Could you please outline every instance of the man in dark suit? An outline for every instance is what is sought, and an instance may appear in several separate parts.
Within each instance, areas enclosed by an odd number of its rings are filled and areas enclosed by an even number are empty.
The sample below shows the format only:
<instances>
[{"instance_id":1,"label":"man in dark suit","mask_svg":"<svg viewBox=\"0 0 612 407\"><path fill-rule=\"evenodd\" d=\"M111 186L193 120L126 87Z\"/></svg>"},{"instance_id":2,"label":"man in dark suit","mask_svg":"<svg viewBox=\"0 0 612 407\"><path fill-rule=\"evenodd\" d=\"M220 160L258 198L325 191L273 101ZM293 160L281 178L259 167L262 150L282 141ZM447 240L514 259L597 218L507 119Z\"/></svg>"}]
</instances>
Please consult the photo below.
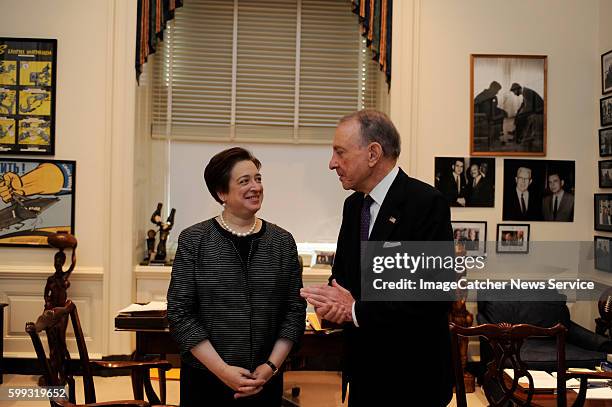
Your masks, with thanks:
<instances>
[{"instance_id":1,"label":"man in dark suit","mask_svg":"<svg viewBox=\"0 0 612 407\"><path fill-rule=\"evenodd\" d=\"M450 206L457 207L466 207L466 180L463 173L464 167L464 163L463 159L457 158L454 159L449 172L442 174L438 188L446 198Z\"/></svg>"},{"instance_id":2,"label":"man in dark suit","mask_svg":"<svg viewBox=\"0 0 612 407\"><path fill-rule=\"evenodd\" d=\"M467 188L467 204L471 207L494 207L494 197L493 186L490 179L484 176L480 169L480 165L475 163L470 165L470 178Z\"/></svg>"},{"instance_id":3,"label":"man in dark suit","mask_svg":"<svg viewBox=\"0 0 612 407\"><path fill-rule=\"evenodd\" d=\"M530 168L524 167L519 167L515 178L516 188L505 188L503 207L503 220L513 220L534 221L542 219L541 206L541 198L534 196L534 192L529 190L532 181L532 172Z\"/></svg>"},{"instance_id":4,"label":"man in dark suit","mask_svg":"<svg viewBox=\"0 0 612 407\"><path fill-rule=\"evenodd\" d=\"M406 389L417 386L420 400L419 406L446 406L452 397L452 381L448 322L449 302L362 301L361 294L360 252L362 241L453 241L449 207L441 193L430 186L406 175L396 164L400 151L400 136L388 116L372 110L361 110L341 119L335 133L332 156L329 167L337 173L344 189L356 191L345 200L335 259L332 270L331 285L313 286L302 289L302 295L313 305L320 316L333 322L345 324L345 365L343 369L343 391L349 381L349 407L412 405L412 397Z\"/></svg>"},{"instance_id":5,"label":"man in dark suit","mask_svg":"<svg viewBox=\"0 0 612 407\"><path fill-rule=\"evenodd\" d=\"M492 81L487 89L485 89L474 98L474 139L476 147L480 147L485 150L491 150L495 143L499 141L502 131L503 120L506 114L503 110L499 108L497 95L501 89L501 85L496 81Z\"/></svg>"},{"instance_id":6,"label":"man in dark suit","mask_svg":"<svg viewBox=\"0 0 612 407\"><path fill-rule=\"evenodd\" d=\"M524 96L516 115L515 120L516 144L523 143L529 147L535 143L541 144L543 140L543 124L544 102L541 96L535 91L529 88L524 87L517 83L511 85L510 91L517 96Z\"/></svg>"},{"instance_id":7,"label":"man in dark suit","mask_svg":"<svg viewBox=\"0 0 612 407\"><path fill-rule=\"evenodd\" d=\"M574 217L574 195L564 190L565 182L561 179L559 173L551 172L548 176L548 187L551 193L543 198L542 209L544 221L555 221L572 222Z\"/></svg>"}]
</instances>

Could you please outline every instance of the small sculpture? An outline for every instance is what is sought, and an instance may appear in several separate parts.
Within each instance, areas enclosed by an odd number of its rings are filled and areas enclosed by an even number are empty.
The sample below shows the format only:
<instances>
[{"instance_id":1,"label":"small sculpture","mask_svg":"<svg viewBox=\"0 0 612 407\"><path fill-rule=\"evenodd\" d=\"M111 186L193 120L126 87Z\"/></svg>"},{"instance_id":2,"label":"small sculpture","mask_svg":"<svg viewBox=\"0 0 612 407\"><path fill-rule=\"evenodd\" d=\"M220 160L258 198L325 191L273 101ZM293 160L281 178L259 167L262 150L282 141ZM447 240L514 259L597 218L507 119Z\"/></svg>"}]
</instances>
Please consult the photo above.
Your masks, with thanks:
<instances>
[{"instance_id":1,"label":"small sculpture","mask_svg":"<svg viewBox=\"0 0 612 407\"><path fill-rule=\"evenodd\" d=\"M157 249L153 251L155 244L155 238L156 232L152 229L147 232L147 257L145 260L145 264L148 260L148 264L165 264L167 255L166 250L166 245L169 234L173 227L175 214L175 209L172 207L170 214L165 223L162 222L161 212L163 204L159 202L156 209L151 216L151 222L159 227L159 241L157 245ZM156 253L152 260L153 253Z\"/></svg>"},{"instance_id":2,"label":"small sculpture","mask_svg":"<svg viewBox=\"0 0 612 407\"><path fill-rule=\"evenodd\" d=\"M76 265L76 253L77 241L74 236L66 232L59 232L50 235L47 240L50 246L59 249L54 258L54 266L55 270L54 274L48 277L44 292L45 310L50 310L56 307L65 307L67 298L67 290L70 286L69 277L74 270ZM65 338L68 321L67 315L63 315L63 320L53 329L47 332L49 343L63 343L62 347L58 349L50 347L50 362L58 372L64 372L66 367L62 365L60 361L62 357L69 359L69 354L65 344ZM64 267L66 260L66 255L64 251L67 247L72 249L71 263L68 269L64 272ZM44 384L40 378L38 384Z\"/></svg>"},{"instance_id":3,"label":"small sculpture","mask_svg":"<svg viewBox=\"0 0 612 407\"><path fill-rule=\"evenodd\" d=\"M55 255L54 260L54 266L55 270L54 274L48 277L44 292L45 306L45 310L51 309L55 307L64 307L67 297L67 290L70 285L69 278L76 265L76 255L77 239L72 235L65 232L61 232L50 235L48 238L49 245L58 249L58 251ZM66 255L63 251L67 248L72 248L71 264L66 271L62 270L66 261Z\"/></svg>"}]
</instances>

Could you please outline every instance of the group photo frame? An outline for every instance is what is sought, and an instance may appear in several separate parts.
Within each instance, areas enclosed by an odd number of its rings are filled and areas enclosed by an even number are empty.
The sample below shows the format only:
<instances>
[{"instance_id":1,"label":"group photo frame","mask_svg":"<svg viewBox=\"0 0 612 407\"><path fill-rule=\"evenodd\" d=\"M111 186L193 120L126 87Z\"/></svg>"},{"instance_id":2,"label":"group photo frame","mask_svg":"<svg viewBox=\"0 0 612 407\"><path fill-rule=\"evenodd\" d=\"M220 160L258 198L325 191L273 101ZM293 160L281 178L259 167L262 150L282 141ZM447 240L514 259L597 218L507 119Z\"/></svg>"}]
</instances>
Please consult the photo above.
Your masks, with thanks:
<instances>
[{"instance_id":1,"label":"group photo frame","mask_svg":"<svg viewBox=\"0 0 612 407\"><path fill-rule=\"evenodd\" d=\"M612 193L598 193L594 195L594 229L600 231L612 231Z\"/></svg>"},{"instance_id":2,"label":"group photo frame","mask_svg":"<svg viewBox=\"0 0 612 407\"><path fill-rule=\"evenodd\" d=\"M455 253L465 253L466 256L486 256L487 226L487 221L451 221L452 225L455 248Z\"/></svg>"},{"instance_id":3,"label":"group photo frame","mask_svg":"<svg viewBox=\"0 0 612 407\"><path fill-rule=\"evenodd\" d=\"M470 154L476 156L546 156L547 87L547 56L540 55L471 54L470 64Z\"/></svg>"},{"instance_id":4,"label":"group photo frame","mask_svg":"<svg viewBox=\"0 0 612 407\"><path fill-rule=\"evenodd\" d=\"M525 254L529 252L529 244L530 224L497 224L496 253Z\"/></svg>"},{"instance_id":5,"label":"group photo frame","mask_svg":"<svg viewBox=\"0 0 612 407\"><path fill-rule=\"evenodd\" d=\"M612 50L611 50L601 55L601 76L602 90L602 94L606 94L612 92Z\"/></svg>"},{"instance_id":6,"label":"group photo frame","mask_svg":"<svg viewBox=\"0 0 612 407\"><path fill-rule=\"evenodd\" d=\"M612 188L612 159L608 160L598 161L598 168L599 188Z\"/></svg>"},{"instance_id":7,"label":"group photo frame","mask_svg":"<svg viewBox=\"0 0 612 407\"><path fill-rule=\"evenodd\" d=\"M612 96L608 96L600 99L600 125L603 127L612 125Z\"/></svg>"},{"instance_id":8,"label":"group photo frame","mask_svg":"<svg viewBox=\"0 0 612 407\"><path fill-rule=\"evenodd\" d=\"M612 272L612 258L611 254L612 246L612 238L601 236L594 236L594 265L595 269L608 272Z\"/></svg>"},{"instance_id":9,"label":"group photo frame","mask_svg":"<svg viewBox=\"0 0 612 407\"><path fill-rule=\"evenodd\" d=\"M607 157L612 156L612 127L608 128L604 128L599 130L599 153L600 157Z\"/></svg>"},{"instance_id":10,"label":"group photo frame","mask_svg":"<svg viewBox=\"0 0 612 407\"><path fill-rule=\"evenodd\" d=\"M451 207L494 207L495 197L495 158L479 157L435 157L434 162L434 185L444 196Z\"/></svg>"}]
</instances>

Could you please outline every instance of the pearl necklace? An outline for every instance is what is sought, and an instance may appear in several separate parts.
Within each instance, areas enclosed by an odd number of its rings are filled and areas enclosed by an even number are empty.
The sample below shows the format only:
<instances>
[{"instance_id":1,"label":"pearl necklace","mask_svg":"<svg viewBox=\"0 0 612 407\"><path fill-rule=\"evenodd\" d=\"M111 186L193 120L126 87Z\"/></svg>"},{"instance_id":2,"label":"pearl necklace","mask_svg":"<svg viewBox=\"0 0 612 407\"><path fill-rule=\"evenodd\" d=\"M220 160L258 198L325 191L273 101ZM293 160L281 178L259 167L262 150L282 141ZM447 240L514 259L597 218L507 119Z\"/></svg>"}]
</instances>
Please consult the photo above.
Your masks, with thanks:
<instances>
[{"instance_id":1,"label":"pearl necklace","mask_svg":"<svg viewBox=\"0 0 612 407\"><path fill-rule=\"evenodd\" d=\"M253 224L250 229L246 232L242 233L243 232L238 232L232 229L226 222L223 217L222 213L221 212L220 217L221 225L228 231L232 234L239 237L244 237L252 234L255 230L257 223L257 219L255 216L255 220Z\"/></svg>"}]
</instances>

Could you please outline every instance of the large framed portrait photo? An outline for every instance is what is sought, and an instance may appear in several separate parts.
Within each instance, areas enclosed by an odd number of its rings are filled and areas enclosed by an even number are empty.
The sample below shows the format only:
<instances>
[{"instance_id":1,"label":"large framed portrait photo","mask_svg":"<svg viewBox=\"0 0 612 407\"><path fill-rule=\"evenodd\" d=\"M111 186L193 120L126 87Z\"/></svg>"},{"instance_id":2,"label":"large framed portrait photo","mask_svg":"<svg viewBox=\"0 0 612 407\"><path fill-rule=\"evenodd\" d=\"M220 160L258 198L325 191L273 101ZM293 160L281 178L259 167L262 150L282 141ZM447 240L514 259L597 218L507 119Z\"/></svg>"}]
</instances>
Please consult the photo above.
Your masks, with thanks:
<instances>
[{"instance_id":1,"label":"large framed portrait photo","mask_svg":"<svg viewBox=\"0 0 612 407\"><path fill-rule=\"evenodd\" d=\"M546 156L547 57L540 55L505 55L471 54L471 77L470 101L471 111L470 154L476 156L490 155L519 156Z\"/></svg>"},{"instance_id":2,"label":"large framed portrait photo","mask_svg":"<svg viewBox=\"0 0 612 407\"><path fill-rule=\"evenodd\" d=\"M575 162L567 160L516 159L504 159L503 187L504 191L502 217L503 221L539 221L574 222L574 205L576 189Z\"/></svg>"},{"instance_id":3,"label":"large framed portrait photo","mask_svg":"<svg viewBox=\"0 0 612 407\"><path fill-rule=\"evenodd\" d=\"M602 94L606 94L612 92L612 50L601 55L601 70L602 90Z\"/></svg>"},{"instance_id":4,"label":"large framed portrait photo","mask_svg":"<svg viewBox=\"0 0 612 407\"><path fill-rule=\"evenodd\" d=\"M76 161L69 161L34 159L18 159L0 158L0 226L0 245L7 246L48 246L47 238L50 234L64 231L74 235L74 221Z\"/></svg>"},{"instance_id":5,"label":"large framed portrait photo","mask_svg":"<svg viewBox=\"0 0 612 407\"><path fill-rule=\"evenodd\" d=\"M442 192L451 207L494 207L495 189L495 158L473 157L435 157L434 172L435 170L435 188Z\"/></svg>"}]
</instances>

